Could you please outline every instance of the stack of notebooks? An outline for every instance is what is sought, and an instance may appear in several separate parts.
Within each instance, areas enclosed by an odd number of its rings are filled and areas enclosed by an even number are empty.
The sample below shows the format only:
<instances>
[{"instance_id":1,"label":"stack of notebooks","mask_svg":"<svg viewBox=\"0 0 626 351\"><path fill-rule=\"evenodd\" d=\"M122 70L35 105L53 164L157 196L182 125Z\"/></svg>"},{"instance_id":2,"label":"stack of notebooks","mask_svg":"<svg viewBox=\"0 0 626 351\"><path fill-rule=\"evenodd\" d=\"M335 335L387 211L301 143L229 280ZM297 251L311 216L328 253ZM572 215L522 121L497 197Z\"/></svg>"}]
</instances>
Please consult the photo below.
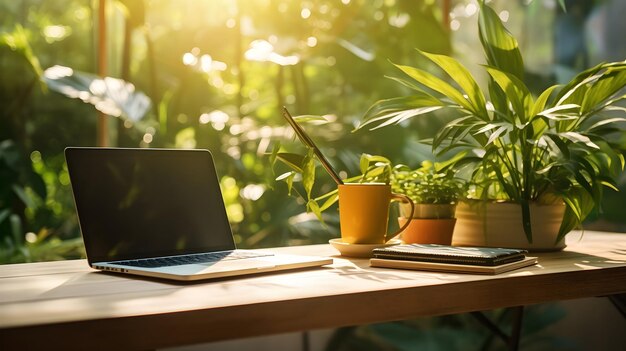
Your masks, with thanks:
<instances>
[{"instance_id":1,"label":"stack of notebooks","mask_svg":"<svg viewBox=\"0 0 626 351\"><path fill-rule=\"evenodd\" d=\"M537 257L526 257L527 251L519 249L470 247L459 247L431 244L406 244L382 248L373 249L373 257L370 261L370 266L379 267L438 271L481 274L497 274L536 264Z\"/></svg>"}]
</instances>

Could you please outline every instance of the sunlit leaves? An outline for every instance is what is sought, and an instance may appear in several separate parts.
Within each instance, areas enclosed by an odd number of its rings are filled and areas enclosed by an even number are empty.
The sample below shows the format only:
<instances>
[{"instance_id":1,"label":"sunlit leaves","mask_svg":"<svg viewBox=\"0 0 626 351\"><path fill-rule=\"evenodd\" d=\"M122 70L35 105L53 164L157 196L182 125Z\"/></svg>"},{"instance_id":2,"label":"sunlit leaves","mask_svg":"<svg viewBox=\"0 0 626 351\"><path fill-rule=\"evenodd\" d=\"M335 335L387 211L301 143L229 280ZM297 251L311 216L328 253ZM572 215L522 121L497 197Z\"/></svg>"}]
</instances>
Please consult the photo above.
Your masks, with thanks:
<instances>
[{"instance_id":1,"label":"sunlit leaves","mask_svg":"<svg viewBox=\"0 0 626 351\"><path fill-rule=\"evenodd\" d=\"M485 67L491 77L498 85L506 95L508 100L511 104L519 121L523 123L527 121L532 109L534 103L530 92L524 83L514 75L491 67Z\"/></svg>"},{"instance_id":2,"label":"sunlit leaves","mask_svg":"<svg viewBox=\"0 0 626 351\"><path fill-rule=\"evenodd\" d=\"M505 28L500 19L493 9L486 5L481 0L478 24L479 24L479 36L489 65L511 74L521 80L523 80L524 74L524 69L522 57L516 40L509 31Z\"/></svg>"},{"instance_id":3,"label":"sunlit leaves","mask_svg":"<svg viewBox=\"0 0 626 351\"><path fill-rule=\"evenodd\" d=\"M423 55L439 66L443 70L462 88L472 105L471 111L487 120L486 101L482 91L468 70L456 60L448 56L432 54L417 50Z\"/></svg>"},{"instance_id":4,"label":"sunlit leaves","mask_svg":"<svg viewBox=\"0 0 626 351\"><path fill-rule=\"evenodd\" d=\"M428 94L422 93L413 95L382 100L378 101L370 107L363 118L363 123L357 128L360 129L369 126L374 129L383 127L392 124L396 124L413 117L430 113L444 107L442 102Z\"/></svg>"},{"instance_id":5,"label":"sunlit leaves","mask_svg":"<svg viewBox=\"0 0 626 351\"><path fill-rule=\"evenodd\" d=\"M443 80L424 70L406 65L394 65L407 75L426 87L439 93L449 98L469 111L476 112L470 101L467 100L461 92Z\"/></svg>"},{"instance_id":6,"label":"sunlit leaves","mask_svg":"<svg viewBox=\"0 0 626 351\"><path fill-rule=\"evenodd\" d=\"M12 52L18 52L28 64L29 67L32 71L36 79L38 79L43 75L43 71L40 65L39 60L34 54L28 38L27 30L21 25L17 24L14 28L13 32L0 33L0 46L8 46ZM43 89L45 86L42 81Z\"/></svg>"}]
</instances>

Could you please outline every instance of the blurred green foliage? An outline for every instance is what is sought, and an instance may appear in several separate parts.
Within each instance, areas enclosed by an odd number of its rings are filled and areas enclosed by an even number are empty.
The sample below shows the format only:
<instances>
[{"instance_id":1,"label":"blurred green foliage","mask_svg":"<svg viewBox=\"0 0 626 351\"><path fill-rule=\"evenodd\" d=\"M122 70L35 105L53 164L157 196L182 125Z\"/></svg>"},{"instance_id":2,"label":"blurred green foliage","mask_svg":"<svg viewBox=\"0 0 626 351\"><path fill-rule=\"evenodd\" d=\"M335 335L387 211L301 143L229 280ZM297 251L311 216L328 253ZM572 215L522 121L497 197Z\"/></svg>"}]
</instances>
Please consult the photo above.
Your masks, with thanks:
<instances>
[{"instance_id":1,"label":"blurred green foliage","mask_svg":"<svg viewBox=\"0 0 626 351\"><path fill-rule=\"evenodd\" d=\"M441 3L434 0L332 0L299 1L277 0L109 0L107 8L107 47L108 75L131 83L150 98L152 109L140 122L110 117L111 145L123 147L168 147L207 148L214 152L228 213L239 248L321 243L338 235L338 216L332 208L324 213L324 225L305 212L304 200L288 196L286 185L273 180L288 169L272 171L267 155L279 141L283 148L300 153L304 150L280 115L279 107L286 105L294 115L324 115L330 124L304 126L336 169L347 175L359 174L359 156L363 153L382 155L413 168L431 156L429 148L416 142L432 135L447 118L411 121L397 127L366 133L350 133L374 100L403 95L403 87L384 77L395 73L390 61L422 67L429 64L415 54L414 48L441 54L476 55L464 42L453 52L451 32L442 25ZM0 0L0 141L12 149L0 155L1 190L0 195L0 262L36 261L83 255L63 153L66 146L95 146L96 110L78 99L70 99L47 88L41 77L43 70L59 64L83 72L96 73L97 1L85 0ZM334 189L334 182L323 172L316 172L314 193L326 193ZM473 16L469 1L452 1L454 18L459 24L463 16ZM465 30L458 30L455 35L462 39ZM499 0L505 6L523 6ZM536 10L539 0L528 6Z\"/></svg>"}]
</instances>

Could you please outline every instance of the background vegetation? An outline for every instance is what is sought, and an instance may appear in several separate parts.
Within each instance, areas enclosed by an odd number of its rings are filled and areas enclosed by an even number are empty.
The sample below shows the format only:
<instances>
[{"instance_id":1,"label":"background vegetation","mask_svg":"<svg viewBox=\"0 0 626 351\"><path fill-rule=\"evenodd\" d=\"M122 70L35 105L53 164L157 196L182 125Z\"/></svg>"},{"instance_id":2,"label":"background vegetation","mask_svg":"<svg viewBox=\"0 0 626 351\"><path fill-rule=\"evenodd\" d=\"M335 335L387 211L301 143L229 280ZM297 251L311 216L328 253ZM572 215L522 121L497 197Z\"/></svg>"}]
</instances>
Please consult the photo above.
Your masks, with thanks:
<instances>
[{"instance_id":1,"label":"background vegetation","mask_svg":"<svg viewBox=\"0 0 626 351\"><path fill-rule=\"evenodd\" d=\"M384 76L395 73L390 61L415 66L427 66L413 49L455 55L479 75L482 53L478 49L475 1L451 0L449 27L444 25L444 0L348 0L336 1L242 0L108 0L107 5L107 42L108 76L124 79L150 98L151 108L141 120L127 115L109 119L110 144L123 147L160 147L209 148L217 159L226 206L240 248L322 243L339 234L336 212L326 211L325 226L304 211L303 200L288 196L286 186L273 180L282 171L270 169L266 155L278 141L291 151L303 150L280 115L279 108L285 104L293 114L327 115L331 123L306 128L343 175L357 175L361 152L386 156L393 162L416 167L431 151L417 141L430 136L447 117L417 120L375 132L350 133L373 101L401 94L402 88ZM73 68L74 72L97 72L97 0L44 1L40 0L0 0L0 263L71 258L83 255L63 154L66 146L96 146L96 110L91 104L59 94L43 71L55 65ZM554 0L516 1L491 1L522 47L529 85L538 91L602 60L624 60L626 43L614 36L624 24L610 18L620 5L618 1L565 1L569 11L565 15ZM626 221L617 211L626 205L626 194L606 194L607 203L593 218L605 228L623 231ZM335 185L323 172L319 172L315 191L326 192ZM619 186L626 191L624 175Z\"/></svg>"}]
</instances>

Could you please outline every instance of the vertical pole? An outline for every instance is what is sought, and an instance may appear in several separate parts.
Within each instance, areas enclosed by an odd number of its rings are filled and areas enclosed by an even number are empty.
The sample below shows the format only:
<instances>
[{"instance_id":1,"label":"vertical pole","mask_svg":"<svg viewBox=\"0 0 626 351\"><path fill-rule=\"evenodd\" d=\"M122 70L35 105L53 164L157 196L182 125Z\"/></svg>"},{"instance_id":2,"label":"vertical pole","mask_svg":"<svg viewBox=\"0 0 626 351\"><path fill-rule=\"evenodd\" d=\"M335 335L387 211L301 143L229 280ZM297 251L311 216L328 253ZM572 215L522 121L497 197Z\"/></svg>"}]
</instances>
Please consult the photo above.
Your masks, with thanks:
<instances>
[{"instance_id":1,"label":"vertical pole","mask_svg":"<svg viewBox=\"0 0 626 351\"><path fill-rule=\"evenodd\" d=\"M450 30L450 19L451 5L451 1L449 0L442 0L442 24L444 28L448 31Z\"/></svg>"},{"instance_id":2,"label":"vertical pole","mask_svg":"<svg viewBox=\"0 0 626 351\"><path fill-rule=\"evenodd\" d=\"M517 306L511 308L513 311L513 323L512 328L511 335L508 341L508 346L509 350L514 351L519 350L519 346L523 319L524 306Z\"/></svg>"},{"instance_id":3,"label":"vertical pole","mask_svg":"<svg viewBox=\"0 0 626 351\"><path fill-rule=\"evenodd\" d=\"M98 68L97 73L100 77L105 77L107 73L107 49L106 45L107 41L106 30L107 32L106 19L106 0L98 0L98 38L97 51L98 55L97 60L97 64ZM105 147L109 145L108 117L99 111L97 123L97 145L101 147Z\"/></svg>"},{"instance_id":4,"label":"vertical pole","mask_svg":"<svg viewBox=\"0 0 626 351\"><path fill-rule=\"evenodd\" d=\"M236 47L235 54L235 65L237 69L238 85L237 104L239 117L243 115L242 111L242 107L244 102L243 89L246 81L245 76L242 65L243 65L244 47L243 49L244 41L243 34L241 24L242 18L243 20L242 10L244 7L243 1L239 0L237 4L236 25L234 29L237 33L237 35L235 43Z\"/></svg>"}]
</instances>

